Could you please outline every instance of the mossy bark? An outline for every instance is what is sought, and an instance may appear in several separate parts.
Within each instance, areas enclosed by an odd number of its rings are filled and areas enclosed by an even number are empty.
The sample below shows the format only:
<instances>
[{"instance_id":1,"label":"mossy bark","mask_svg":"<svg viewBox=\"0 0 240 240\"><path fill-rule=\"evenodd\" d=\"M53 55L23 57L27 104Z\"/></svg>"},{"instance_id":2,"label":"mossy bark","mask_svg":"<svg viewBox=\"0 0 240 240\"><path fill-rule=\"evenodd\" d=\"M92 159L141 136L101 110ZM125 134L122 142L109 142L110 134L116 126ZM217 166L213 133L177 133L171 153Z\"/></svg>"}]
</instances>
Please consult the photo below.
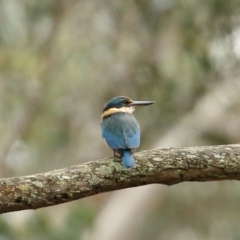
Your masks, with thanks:
<instances>
[{"instance_id":1,"label":"mossy bark","mask_svg":"<svg viewBox=\"0 0 240 240\"><path fill-rule=\"evenodd\" d=\"M207 181L230 180L240 180L240 144L235 145L211 146L180 148L161 148L137 153L134 155L136 162L136 168L132 169L124 169L120 159L107 158L61 169L33 175L10 178L0 179L0 213L29 209L35 209L60 204L100 193L121 189L156 183L171 185L187 181Z\"/></svg>"}]
</instances>

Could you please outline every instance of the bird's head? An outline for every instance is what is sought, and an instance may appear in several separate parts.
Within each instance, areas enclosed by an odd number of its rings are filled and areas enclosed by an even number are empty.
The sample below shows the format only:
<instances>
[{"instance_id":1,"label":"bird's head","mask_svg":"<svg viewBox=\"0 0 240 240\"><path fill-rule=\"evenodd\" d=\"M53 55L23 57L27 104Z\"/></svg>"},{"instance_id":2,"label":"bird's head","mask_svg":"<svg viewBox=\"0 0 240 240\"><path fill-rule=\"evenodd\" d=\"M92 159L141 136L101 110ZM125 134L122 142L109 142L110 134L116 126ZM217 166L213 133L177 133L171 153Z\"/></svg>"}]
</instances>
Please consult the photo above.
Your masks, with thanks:
<instances>
[{"instance_id":1,"label":"bird's head","mask_svg":"<svg viewBox=\"0 0 240 240\"><path fill-rule=\"evenodd\" d=\"M103 111L104 115L108 115L117 112L123 112L132 113L137 106L146 106L154 103L154 101L134 101L128 97L124 96L119 96L113 98L105 104Z\"/></svg>"}]
</instances>

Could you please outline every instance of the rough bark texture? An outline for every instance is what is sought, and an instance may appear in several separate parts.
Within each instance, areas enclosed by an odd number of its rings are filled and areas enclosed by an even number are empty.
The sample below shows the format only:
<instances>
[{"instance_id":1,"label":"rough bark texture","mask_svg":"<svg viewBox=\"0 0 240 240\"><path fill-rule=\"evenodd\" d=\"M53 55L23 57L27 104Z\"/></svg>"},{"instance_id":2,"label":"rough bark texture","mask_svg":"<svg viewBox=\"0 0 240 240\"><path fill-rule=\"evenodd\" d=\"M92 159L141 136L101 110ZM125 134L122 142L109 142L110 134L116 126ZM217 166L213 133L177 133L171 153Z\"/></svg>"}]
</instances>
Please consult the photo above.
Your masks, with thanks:
<instances>
[{"instance_id":1,"label":"rough bark texture","mask_svg":"<svg viewBox=\"0 0 240 240\"><path fill-rule=\"evenodd\" d=\"M171 185L186 181L206 181L229 180L240 180L240 144L236 145L232 145L201 147L179 148L163 148L140 152L135 154L136 165L136 169L123 169L120 159L107 158L103 160L99 160L86 163L48 172L28 176L0 179L0 213L29 209L35 209L63 203L71 201L96 194L114 190L156 183Z\"/></svg>"}]
</instances>

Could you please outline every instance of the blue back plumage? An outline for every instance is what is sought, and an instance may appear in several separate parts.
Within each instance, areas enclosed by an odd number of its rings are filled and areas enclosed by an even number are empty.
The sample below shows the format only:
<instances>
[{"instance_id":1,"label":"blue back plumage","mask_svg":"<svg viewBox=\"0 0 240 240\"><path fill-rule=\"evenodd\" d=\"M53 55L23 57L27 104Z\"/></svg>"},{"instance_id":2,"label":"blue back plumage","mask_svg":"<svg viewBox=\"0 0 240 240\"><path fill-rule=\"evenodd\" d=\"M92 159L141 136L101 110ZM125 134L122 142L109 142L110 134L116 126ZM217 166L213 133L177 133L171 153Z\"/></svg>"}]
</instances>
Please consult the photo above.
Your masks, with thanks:
<instances>
[{"instance_id":1,"label":"blue back plumage","mask_svg":"<svg viewBox=\"0 0 240 240\"><path fill-rule=\"evenodd\" d=\"M105 140L109 147L119 153L122 157L124 167L134 167L134 160L132 155L132 151L139 146L140 142L140 129L138 124L135 118L132 114L122 112L118 112L108 116L102 120L101 124L102 136Z\"/></svg>"},{"instance_id":2,"label":"blue back plumage","mask_svg":"<svg viewBox=\"0 0 240 240\"><path fill-rule=\"evenodd\" d=\"M138 147L140 143L140 129L138 124L134 116L131 114L120 112L111 115L104 119L103 120L101 124L102 136L106 141L110 148L115 149L134 149Z\"/></svg>"}]
</instances>

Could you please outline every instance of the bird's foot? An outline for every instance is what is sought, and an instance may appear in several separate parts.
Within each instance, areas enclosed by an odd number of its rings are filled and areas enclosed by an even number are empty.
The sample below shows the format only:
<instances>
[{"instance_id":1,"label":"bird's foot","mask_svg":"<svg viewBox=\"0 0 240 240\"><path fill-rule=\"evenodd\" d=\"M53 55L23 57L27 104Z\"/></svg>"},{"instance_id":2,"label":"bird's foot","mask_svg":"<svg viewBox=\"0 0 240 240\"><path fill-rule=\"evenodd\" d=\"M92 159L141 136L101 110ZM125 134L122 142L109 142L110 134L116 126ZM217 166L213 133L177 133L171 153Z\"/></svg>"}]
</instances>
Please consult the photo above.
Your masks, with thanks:
<instances>
[{"instance_id":1,"label":"bird's foot","mask_svg":"<svg viewBox=\"0 0 240 240\"><path fill-rule=\"evenodd\" d=\"M113 150L114 154L114 157L119 158L121 158L121 156L118 152L114 151Z\"/></svg>"}]
</instances>

